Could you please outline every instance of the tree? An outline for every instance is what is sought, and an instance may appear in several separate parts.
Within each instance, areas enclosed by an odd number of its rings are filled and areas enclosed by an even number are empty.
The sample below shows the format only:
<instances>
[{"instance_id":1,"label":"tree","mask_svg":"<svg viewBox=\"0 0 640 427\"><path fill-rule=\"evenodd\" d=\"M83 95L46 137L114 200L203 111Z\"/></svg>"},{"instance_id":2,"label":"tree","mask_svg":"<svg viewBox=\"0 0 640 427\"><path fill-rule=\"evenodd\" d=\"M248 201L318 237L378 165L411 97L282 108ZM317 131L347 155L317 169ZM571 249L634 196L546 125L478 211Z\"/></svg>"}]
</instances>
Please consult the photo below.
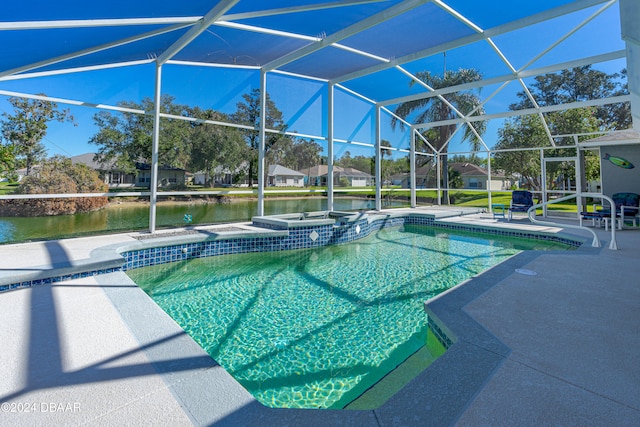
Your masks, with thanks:
<instances>
[{"instance_id":1,"label":"tree","mask_svg":"<svg viewBox=\"0 0 640 427\"><path fill-rule=\"evenodd\" d=\"M526 115L513 118L505 122L504 126L498 130L498 142L493 148L497 150L525 149L549 147L550 143L542 122L538 115ZM542 183L540 179L541 171L539 150L523 150L521 151L500 151L495 154L493 166L497 169L501 169L508 175L520 175L522 180L528 188L540 191ZM598 130L597 120L593 110L586 108L550 113L546 117L551 133L564 134L591 132ZM547 173L551 181L559 175L569 173L572 167L566 164L553 162L548 165ZM575 148L561 148L554 150L555 156L559 157L575 155ZM593 165L589 166L591 174L595 173ZM589 162L596 161L589 156Z\"/></svg>"},{"instance_id":2,"label":"tree","mask_svg":"<svg viewBox=\"0 0 640 427\"><path fill-rule=\"evenodd\" d=\"M395 113L400 117L405 119L417 113L414 123L438 122L459 117L452 106L465 116L475 110L477 114L484 114L479 97L475 92L470 90L457 92L445 95L446 103L439 97L432 97L404 102L396 108ZM482 77L478 71L473 69L460 69L456 71L445 71L443 76L435 75L428 71L416 73L417 78L435 90L458 85L479 81ZM457 128L458 124L452 124L430 129L424 133L426 137L441 154L442 169L442 183L445 189L444 194L445 203L448 203L448 172L447 143ZM470 141L473 151L477 151L481 145L476 133L481 136L486 130L486 124L483 120L467 124L462 135L463 141ZM395 128L399 121L393 116L390 124ZM410 87L417 83L411 80ZM473 126L476 132L470 127Z\"/></svg>"},{"instance_id":3,"label":"tree","mask_svg":"<svg viewBox=\"0 0 640 427\"><path fill-rule=\"evenodd\" d=\"M381 177L382 185L389 182L392 175L399 173L402 166L392 159L393 150L389 149L393 146L391 144L388 140L382 139L380 142L380 153L381 173ZM375 156L372 162L375 166ZM389 157L389 159L385 159L385 155ZM399 163L403 163L401 158Z\"/></svg>"},{"instance_id":4,"label":"tree","mask_svg":"<svg viewBox=\"0 0 640 427\"><path fill-rule=\"evenodd\" d=\"M391 143L387 140L383 139L380 142L380 150L381 160L383 160L385 155L390 156L392 155L392 150L388 149L392 147Z\"/></svg>"},{"instance_id":5,"label":"tree","mask_svg":"<svg viewBox=\"0 0 640 427\"><path fill-rule=\"evenodd\" d=\"M99 129L98 133L91 138L89 142L99 146L97 160L104 163L114 160L117 167L132 174L136 169L136 162L142 161L150 163L152 159L152 142L154 122L153 112L155 107L152 99L146 97L140 104L130 101L118 102L119 106L127 108L146 111L147 115L130 112L125 112L116 114L105 111L101 111L94 116L94 121ZM190 156L189 137L191 126L189 122L183 120L161 119L158 159L160 164L176 167L186 168ZM181 116L190 116L191 110L186 106L174 104L174 98L169 95L164 95L161 100L161 112Z\"/></svg>"},{"instance_id":6,"label":"tree","mask_svg":"<svg viewBox=\"0 0 640 427\"><path fill-rule=\"evenodd\" d=\"M49 122L54 120L60 122L68 121L73 122L73 118L68 110L59 111L56 103L39 99L28 99L10 96L9 100L14 110L13 114L6 113L1 114L7 120L2 122L1 131L3 136L14 148L14 154L19 159L23 159L27 170L26 175L30 174L32 166L46 157L46 149L41 141L46 136Z\"/></svg>"},{"instance_id":7,"label":"tree","mask_svg":"<svg viewBox=\"0 0 640 427\"><path fill-rule=\"evenodd\" d=\"M526 115L513 118L506 121L503 127L498 130L498 142L493 149L500 150L548 146L548 139L539 116L533 115ZM518 175L528 188L539 190L541 185L540 176L540 155L538 150L520 150L518 151L511 151L497 152L494 157L493 166L504 171L506 175Z\"/></svg>"},{"instance_id":8,"label":"tree","mask_svg":"<svg viewBox=\"0 0 640 427\"><path fill-rule=\"evenodd\" d=\"M247 148L239 129L195 122L189 139L191 147L191 154L188 166L195 171L203 171L205 175L205 184L210 186L214 184L212 178L216 167L221 165L231 170L237 170L245 158ZM207 120L228 121L227 115L210 110L203 111L197 108L193 111L196 116Z\"/></svg>"},{"instance_id":9,"label":"tree","mask_svg":"<svg viewBox=\"0 0 640 427\"><path fill-rule=\"evenodd\" d=\"M0 175L9 179L9 181L13 181L13 178L15 174L16 164L16 160L14 150L14 146L10 144L6 145L0 145Z\"/></svg>"},{"instance_id":10,"label":"tree","mask_svg":"<svg viewBox=\"0 0 640 427\"><path fill-rule=\"evenodd\" d=\"M294 142L292 156L295 162L294 169L298 171L307 168L320 164L322 149L321 145L312 140L309 141L300 139Z\"/></svg>"},{"instance_id":11,"label":"tree","mask_svg":"<svg viewBox=\"0 0 640 427\"><path fill-rule=\"evenodd\" d=\"M627 73L623 70L621 74L607 74L585 66L563 71L559 73L537 76L530 89L532 96L540 106L544 106L595 99L626 93L626 85L617 79ZM551 135L567 135L626 128L630 125L630 113L626 104L613 104L599 107L586 107L544 114ZM498 131L498 142L493 149L550 147L550 141L538 116L520 116L506 121L504 127ZM539 150L532 151L517 151L497 153L495 156L496 166L508 173L519 173L527 185L534 190L541 190ZM549 182L561 175L570 175L574 172L571 164L549 163L547 170ZM590 153L585 153L585 170L587 179L597 179L599 173L597 158ZM510 110L519 110L533 106L528 94L523 91L517 94L519 101L510 106ZM575 155L575 149L559 147L554 154L559 157ZM589 138L582 136L579 140Z\"/></svg>"},{"instance_id":12,"label":"tree","mask_svg":"<svg viewBox=\"0 0 640 427\"><path fill-rule=\"evenodd\" d=\"M295 164L296 162L292 155L294 144L292 138L284 137L276 140L270 145L268 150L265 153L265 161L267 165L279 165L291 168L295 168Z\"/></svg>"},{"instance_id":13,"label":"tree","mask_svg":"<svg viewBox=\"0 0 640 427\"><path fill-rule=\"evenodd\" d=\"M352 168L360 171L369 173L373 175L375 172L374 164L375 166L375 157L364 156L362 155L358 155L354 157L351 157L350 152L346 151L341 158L335 160L334 164L341 167L346 168Z\"/></svg>"},{"instance_id":14,"label":"tree","mask_svg":"<svg viewBox=\"0 0 640 427\"><path fill-rule=\"evenodd\" d=\"M487 164L487 160L483 157L479 157L476 153L472 153L469 155L455 155L449 158L449 162L458 163L467 163L479 166L486 168Z\"/></svg>"},{"instance_id":15,"label":"tree","mask_svg":"<svg viewBox=\"0 0 640 427\"><path fill-rule=\"evenodd\" d=\"M592 100L621 95L628 94L626 75L626 68L619 73L609 74L591 68L591 64L564 70L559 73L551 73L535 77L535 81L531 86L530 91L539 106L545 106ZM611 130L628 129L631 125L631 116L628 104L610 104L596 107L594 113L602 130ZM522 91L517 94L519 101L509 106L511 110L530 108L534 106L531 100L526 92Z\"/></svg>"},{"instance_id":16,"label":"tree","mask_svg":"<svg viewBox=\"0 0 640 427\"><path fill-rule=\"evenodd\" d=\"M259 139L261 94L261 90L257 88L252 90L250 94L243 94L244 102L237 103L237 111L231 116L235 123L242 124L253 127L254 130L243 130L242 133L250 150L249 163L249 185L253 186L253 181L257 176L257 170ZM281 139L290 139L284 133L286 130L286 125L283 120L281 111L276 106L267 93L266 96L266 110L265 125L267 129L277 130L279 133L266 133L265 140L265 155Z\"/></svg>"},{"instance_id":17,"label":"tree","mask_svg":"<svg viewBox=\"0 0 640 427\"><path fill-rule=\"evenodd\" d=\"M464 188L464 182L461 175L459 171L455 170L456 169L449 168L449 188L458 189L460 189Z\"/></svg>"}]
</instances>

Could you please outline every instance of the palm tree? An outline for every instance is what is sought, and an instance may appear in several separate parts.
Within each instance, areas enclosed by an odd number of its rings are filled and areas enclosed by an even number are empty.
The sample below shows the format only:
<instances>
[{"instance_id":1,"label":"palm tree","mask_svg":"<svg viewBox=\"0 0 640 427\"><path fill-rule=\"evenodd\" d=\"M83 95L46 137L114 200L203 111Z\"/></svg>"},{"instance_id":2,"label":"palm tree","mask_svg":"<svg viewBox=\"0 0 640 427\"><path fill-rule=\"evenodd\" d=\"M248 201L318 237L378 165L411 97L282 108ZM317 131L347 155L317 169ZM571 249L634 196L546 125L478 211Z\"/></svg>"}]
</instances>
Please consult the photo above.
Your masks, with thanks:
<instances>
[{"instance_id":1,"label":"palm tree","mask_svg":"<svg viewBox=\"0 0 640 427\"><path fill-rule=\"evenodd\" d=\"M426 123L454 119L459 117L452 107L464 115L469 115L473 110L476 115L485 114L479 97L472 89L443 95L409 101L400 104L395 110L395 114L404 119L418 112L414 120L415 123ZM443 76L433 74L428 71L419 72L415 75L419 80L435 90L458 85L480 81L482 77L478 70L472 69L460 69L456 71L445 71ZM442 155L442 181L444 188L444 197L445 203L449 204L448 185L448 166L447 153L448 149L445 144L457 129L458 123L428 129L423 134ZM470 127L473 126L478 135L482 135L486 129L486 121L475 121L465 126L462 137L462 141L470 141L472 151L478 151L480 147L480 140ZM398 122L396 118L392 117L391 125L394 129ZM416 80L411 80L410 86L417 84ZM399 123L402 129L402 122Z\"/></svg>"}]
</instances>

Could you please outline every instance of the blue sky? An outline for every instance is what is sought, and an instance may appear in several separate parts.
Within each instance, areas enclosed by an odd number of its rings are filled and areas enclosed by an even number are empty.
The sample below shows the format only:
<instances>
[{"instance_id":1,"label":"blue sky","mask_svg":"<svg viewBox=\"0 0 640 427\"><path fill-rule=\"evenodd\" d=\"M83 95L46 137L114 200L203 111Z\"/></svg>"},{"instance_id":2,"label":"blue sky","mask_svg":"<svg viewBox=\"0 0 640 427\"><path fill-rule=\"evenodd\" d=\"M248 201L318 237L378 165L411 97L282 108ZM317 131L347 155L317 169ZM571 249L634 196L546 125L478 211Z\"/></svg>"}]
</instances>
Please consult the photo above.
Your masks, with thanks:
<instances>
[{"instance_id":1,"label":"blue sky","mask_svg":"<svg viewBox=\"0 0 640 427\"><path fill-rule=\"evenodd\" d=\"M152 65L139 66L15 81L0 81L0 90L30 93L45 93L50 96L79 100L92 104L116 104L120 101L137 101L153 95L154 70ZM174 96L177 102L232 113L244 95L259 85L259 73L255 70L167 65L163 70L163 92ZM267 86L270 95L284 115L290 130L312 135L326 135L326 121L327 91L325 83L270 73ZM625 48L619 36L618 9L613 7L530 66L534 68ZM520 68L592 13L591 9L539 25L498 37L494 41L516 68ZM477 68L488 78L508 74L508 68L497 57L484 41L428 58L403 65L410 72L425 70L439 73L444 69ZM92 119L97 109L59 104L60 108L69 108L75 119L75 125L51 123L44 142L49 154L77 155L98 150L87 142L97 131ZM336 93L335 124L335 138L371 143L374 136L374 110L371 105L339 89ZM379 75L363 78L347 83L355 90L363 90L379 99L387 99L416 92L417 88L410 89L408 78L402 77L398 71L389 70ZM523 88L514 81L485 107L489 113L505 111L509 104L516 101L516 93ZM408 148L409 140L406 132L390 130L387 116L383 121L383 137L399 148ZM353 154L372 155L371 148L354 145L337 144L336 150L337 157L347 151ZM618 60L593 66L608 73L619 72L624 66L624 60ZM496 141L496 133L502 121L491 121L485 137L488 145L493 146ZM467 147L456 140L451 143L450 151L464 151ZM10 109L6 97L0 95L0 112ZM482 88L481 98L490 95L497 86Z\"/></svg>"}]
</instances>

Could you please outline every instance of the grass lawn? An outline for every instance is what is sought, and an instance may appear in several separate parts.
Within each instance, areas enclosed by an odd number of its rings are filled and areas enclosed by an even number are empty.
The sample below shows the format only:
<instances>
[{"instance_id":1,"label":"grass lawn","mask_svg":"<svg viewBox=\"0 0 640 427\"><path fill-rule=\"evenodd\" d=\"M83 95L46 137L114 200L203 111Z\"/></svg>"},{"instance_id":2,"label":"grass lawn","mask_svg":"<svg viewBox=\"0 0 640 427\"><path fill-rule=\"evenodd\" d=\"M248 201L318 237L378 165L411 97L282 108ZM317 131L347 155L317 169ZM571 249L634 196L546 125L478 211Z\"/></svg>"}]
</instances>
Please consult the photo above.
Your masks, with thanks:
<instances>
[{"instance_id":1,"label":"grass lawn","mask_svg":"<svg viewBox=\"0 0 640 427\"><path fill-rule=\"evenodd\" d=\"M452 190L451 195L454 199L454 204L461 206L484 207L488 207L488 194L483 192L475 192L453 191ZM569 212L577 212L577 208L574 200L570 200L565 202L555 204L548 206L548 211ZM492 192L492 204L502 204L506 207L510 206L511 196L511 192ZM534 202L537 202L535 195L534 196ZM543 211L540 208L538 212Z\"/></svg>"},{"instance_id":2,"label":"grass lawn","mask_svg":"<svg viewBox=\"0 0 640 427\"><path fill-rule=\"evenodd\" d=\"M18 183L17 183L0 182L0 195L7 195L11 194L17 189L18 185Z\"/></svg>"},{"instance_id":3,"label":"grass lawn","mask_svg":"<svg viewBox=\"0 0 640 427\"><path fill-rule=\"evenodd\" d=\"M327 187L267 187L265 197L319 197L326 196ZM485 208L489 207L488 193L479 191L450 190L451 205ZM218 191L224 196L236 198L248 198L257 197L257 188L237 187L214 188L191 185L186 188L190 191ZM368 197L375 197L375 188L369 187L334 187L336 196ZM410 191L406 189L401 189L397 187L385 187L381 189L383 197L393 197L410 199ZM507 208L511 202L511 192L492 192L492 204L502 204ZM578 212L574 201L563 202L549 206L549 211L570 212ZM417 190L416 195L419 200L437 200L437 192L433 190ZM0 195L8 195L14 192L18 187L17 183L0 182ZM110 189L111 192L128 191L148 191L148 188L129 188L125 189ZM246 194L228 194L234 191L246 191ZM162 188L157 194L162 198ZM301 192L290 192L295 189Z\"/></svg>"}]
</instances>

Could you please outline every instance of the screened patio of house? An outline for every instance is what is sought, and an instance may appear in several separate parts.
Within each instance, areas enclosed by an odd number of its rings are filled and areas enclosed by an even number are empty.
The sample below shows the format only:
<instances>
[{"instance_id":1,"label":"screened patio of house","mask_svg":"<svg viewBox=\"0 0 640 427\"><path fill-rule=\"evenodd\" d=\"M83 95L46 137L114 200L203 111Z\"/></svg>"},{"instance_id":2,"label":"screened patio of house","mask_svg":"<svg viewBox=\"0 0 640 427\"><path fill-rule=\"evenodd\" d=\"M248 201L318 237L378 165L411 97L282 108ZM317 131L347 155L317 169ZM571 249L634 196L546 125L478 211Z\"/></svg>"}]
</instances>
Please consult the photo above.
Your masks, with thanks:
<instances>
[{"instance_id":1,"label":"screened patio of house","mask_svg":"<svg viewBox=\"0 0 640 427\"><path fill-rule=\"evenodd\" d=\"M335 211L344 199L365 200L370 216L442 215L450 227L508 230L512 235L545 233L589 243L591 230L602 243L614 236L603 228L566 229L577 223L576 209L558 219L559 226L533 225L523 215L511 222L491 215L492 208L511 198L511 192L490 187L495 177L532 191L541 202L567 198L576 205L583 198L623 191L640 192L640 3L636 0L557 0L518 2L499 0L195 0L187 2L125 1L96 2L27 0L0 5L0 113L11 115L11 100L50 101L70 113L62 122L51 121L42 142L49 153L74 158L92 151L105 154L105 161L127 160L151 165L141 176L148 188L114 188L104 193L1 194L0 200L107 197L119 212L119 200L144 200L145 225L125 224L113 230L104 215L93 221L96 228L68 239L37 234L17 245L0 239L0 314L2 422L14 425L391 425L637 425L640 419L640 398L637 363L640 340L637 335L639 227L619 232L619 251L582 244L576 251L524 251L419 305L419 311L457 341L431 367L388 388L394 393L376 409L358 410L271 408L259 403L123 271L123 251L142 251L218 238L211 229L245 238L287 234L215 216L199 218L187 209L163 224L159 210L167 199L189 200L189 210L198 198L248 198L253 203L240 220L268 214L268 204L277 197L294 200L278 213L300 212L299 200L318 199L322 210ZM609 76L613 89L579 97L540 98L544 84L579 74ZM472 161L488 177L474 182L476 188L460 189L447 164ZM212 185L162 186L162 168L187 171ZM269 188L268 170L284 171L305 186ZM476 193L483 201L468 215L450 215L442 204L464 205ZM572 118L595 129L565 132L557 117ZM435 120L422 107L407 114L406 106L443 106L450 114ZM593 121L597 111L623 112L621 120ZM505 172L505 157L524 152L514 171ZM366 184L363 188L338 178L343 170ZM29 217L22 227L38 230L46 221ZM211 226L200 235L183 229L185 224ZM469 108L456 102L471 94L475 104ZM11 228L0 217L0 235ZM511 136L526 145L508 147ZM186 271L179 266L172 274L182 279ZM277 294L285 281L271 280ZM525 172L525 159L534 163L532 172ZM83 222L67 215L73 228ZM298 293L288 306L299 306ZM404 246L394 251L407 258ZM2 149L11 143L3 134ZM351 304L350 294L337 290Z\"/></svg>"},{"instance_id":2,"label":"screened patio of house","mask_svg":"<svg viewBox=\"0 0 640 427\"><path fill-rule=\"evenodd\" d=\"M258 199L254 215L263 215L265 199L274 191L265 189L267 170L279 161L272 141L278 138L317 146L316 163L325 163L328 174L348 155L371 159L370 170L361 171L374 177L368 189L344 187L334 180L327 180L325 189L296 188L287 190L289 195L319 194L326 199L326 210L333 210L335 197L369 192L373 210L384 208L385 195L398 194L402 206L448 203L448 180L443 173L451 156L480 156L488 177L504 173L493 165L497 154L520 150L537 152L539 170L558 160L575 164L567 188L557 189L558 195L586 192L583 153L610 146L631 150L631 159L640 143L632 125L640 122L638 31L639 6L633 0L561 0L523 5L497 1L360 0L327 2L307 1L281 1L277 2L200 0L187 5L121 2L78 6L73 0L61 6L38 1L3 6L3 20L0 24L2 67L0 71L0 95L7 99L49 100L71 111L76 123L55 124L48 137L51 151L74 154L69 144L76 139L95 150L87 141L99 135L96 116L102 113L115 120L133 115L153 122L144 152L151 167L150 190L83 195L87 197L140 197L149 199L149 231L156 231L156 203L167 197L238 195L250 193ZM200 189L158 189L158 165L167 163L172 142L162 130L177 122L238 130L254 143L249 180L253 188ZM590 67L610 74L626 70L619 83L624 90L567 102L544 102L532 93L540 76L557 75L578 67ZM601 127L589 132L561 134L548 118L556 112L617 106L629 111L628 123ZM524 117L535 119L544 129L544 141L525 148L501 148L496 143L509 120ZM412 102L446 106L451 114L434 121L414 109L409 115L402 109ZM242 123L235 108L253 94L258 94L254 120ZM392 172L385 161L401 164L392 171L404 176L408 189L386 185ZM471 92L478 99L474 109L463 112L454 99ZM429 187L420 187L415 172L429 164L433 178ZM555 194L548 182L537 190L542 201ZM275 122L269 117L269 101L282 111L281 119ZM468 81L459 79L459 70L476 70L478 77ZM76 195L34 194L31 198L71 197ZM527 98L517 109L507 106L519 97ZM179 108L171 110L160 100L170 98ZM239 170L241 163L216 165L220 168ZM303 172L317 164L300 164L291 168ZM486 208L491 210L493 192L486 193ZM421 190L432 190L431 197L421 197ZM587 140L610 134L609 140ZM627 138L614 137L625 130Z\"/></svg>"}]
</instances>

